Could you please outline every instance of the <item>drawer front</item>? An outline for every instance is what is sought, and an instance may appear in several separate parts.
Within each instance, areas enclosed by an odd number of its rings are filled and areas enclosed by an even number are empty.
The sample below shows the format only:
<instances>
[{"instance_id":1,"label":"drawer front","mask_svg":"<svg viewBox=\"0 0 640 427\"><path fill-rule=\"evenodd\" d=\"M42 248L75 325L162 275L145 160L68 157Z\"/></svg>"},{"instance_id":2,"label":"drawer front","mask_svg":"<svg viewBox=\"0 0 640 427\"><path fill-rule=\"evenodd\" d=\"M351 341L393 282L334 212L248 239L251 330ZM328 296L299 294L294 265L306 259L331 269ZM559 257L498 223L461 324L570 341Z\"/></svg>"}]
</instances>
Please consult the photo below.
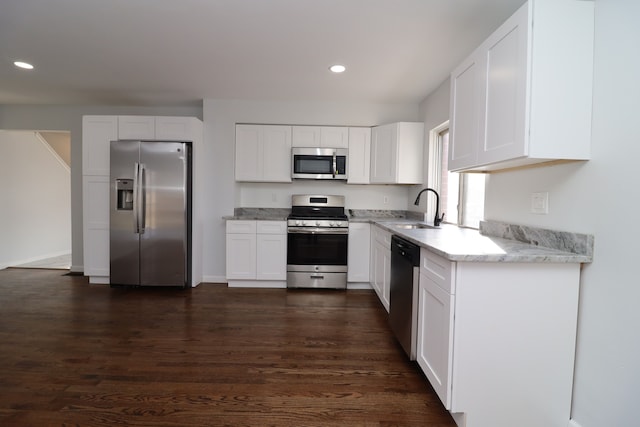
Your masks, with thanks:
<instances>
[{"instance_id":1,"label":"drawer front","mask_svg":"<svg viewBox=\"0 0 640 427\"><path fill-rule=\"evenodd\" d=\"M256 221L236 220L229 220L226 224L226 232L236 234L256 234Z\"/></svg>"},{"instance_id":2,"label":"drawer front","mask_svg":"<svg viewBox=\"0 0 640 427\"><path fill-rule=\"evenodd\" d=\"M453 294L455 293L455 262L450 261L423 248L421 251L420 271L448 293Z\"/></svg>"},{"instance_id":3,"label":"drawer front","mask_svg":"<svg viewBox=\"0 0 640 427\"><path fill-rule=\"evenodd\" d=\"M257 234L286 234L287 226L286 221L257 221Z\"/></svg>"}]
</instances>

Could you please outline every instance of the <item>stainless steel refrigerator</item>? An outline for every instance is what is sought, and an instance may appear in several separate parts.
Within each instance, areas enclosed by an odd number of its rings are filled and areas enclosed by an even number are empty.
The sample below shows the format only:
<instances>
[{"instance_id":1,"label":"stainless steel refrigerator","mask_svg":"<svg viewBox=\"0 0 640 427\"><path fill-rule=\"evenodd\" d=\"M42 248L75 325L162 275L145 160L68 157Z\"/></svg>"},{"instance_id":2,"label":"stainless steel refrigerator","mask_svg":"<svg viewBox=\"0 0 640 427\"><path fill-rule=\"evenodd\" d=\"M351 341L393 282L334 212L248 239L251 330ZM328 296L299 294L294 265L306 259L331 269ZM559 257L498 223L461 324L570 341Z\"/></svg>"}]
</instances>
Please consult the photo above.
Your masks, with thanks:
<instances>
[{"instance_id":1,"label":"stainless steel refrigerator","mask_svg":"<svg viewBox=\"0 0 640 427\"><path fill-rule=\"evenodd\" d=\"M190 284L191 270L191 146L188 142L140 141L123 140L111 142L110 159L110 285L156 286L175 286L186 287Z\"/></svg>"}]
</instances>

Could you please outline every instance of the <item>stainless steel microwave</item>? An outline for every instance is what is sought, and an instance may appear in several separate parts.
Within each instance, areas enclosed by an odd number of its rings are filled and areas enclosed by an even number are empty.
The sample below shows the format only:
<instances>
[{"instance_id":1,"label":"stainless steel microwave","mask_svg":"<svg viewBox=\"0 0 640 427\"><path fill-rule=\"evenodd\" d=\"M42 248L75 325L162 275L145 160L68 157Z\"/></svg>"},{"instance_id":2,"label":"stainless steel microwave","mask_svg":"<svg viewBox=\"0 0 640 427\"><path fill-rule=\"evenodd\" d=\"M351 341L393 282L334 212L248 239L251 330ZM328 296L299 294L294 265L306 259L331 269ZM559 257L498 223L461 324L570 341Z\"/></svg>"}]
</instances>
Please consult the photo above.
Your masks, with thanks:
<instances>
[{"instance_id":1,"label":"stainless steel microwave","mask_svg":"<svg viewBox=\"0 0 640 427\"><path fill-rule=\"evenodd\" d=\"M292 150L292 179L313 179L320 180L324 179L343 180L347 180L347 149L323 148L295 147Z\"/></svg>"}]
</instances>

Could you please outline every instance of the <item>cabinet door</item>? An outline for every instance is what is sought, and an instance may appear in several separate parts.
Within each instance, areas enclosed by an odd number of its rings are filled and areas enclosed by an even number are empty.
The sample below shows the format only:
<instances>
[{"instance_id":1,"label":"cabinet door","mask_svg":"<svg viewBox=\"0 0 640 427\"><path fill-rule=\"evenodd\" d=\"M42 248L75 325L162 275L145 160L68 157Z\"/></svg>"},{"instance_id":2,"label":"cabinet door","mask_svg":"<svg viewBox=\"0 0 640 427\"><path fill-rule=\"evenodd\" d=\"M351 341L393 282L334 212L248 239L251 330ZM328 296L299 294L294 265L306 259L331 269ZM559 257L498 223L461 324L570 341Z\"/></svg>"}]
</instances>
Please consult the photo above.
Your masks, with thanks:
<instances>
[{"instance_id":1,"label":"cabinet door","mask_svg":"<svg viewBox=\"0 0 640 427\"><path fill-rule=\"evenodd\" d=\"M367 184L370 182L371 142L371 128L359 128L353 127L348 129L348 178L347 183L352 184Z\"/></svg>"},{"instance_id":2,"label":"cabinet door","mask_svg":"<svg viewBox=\"0 0 640 427\"><path fill-rule=\"evenodd\" d=\"M118 116L118 139L156 139L155 126L155 116Z\"/></svg>"},{"instance_id":3,"label":"cabinet door","mask_svg":"<svg viewBox=\"0 0 640 427\"><path fill-rule=\"evenodd\" d=\"M236 181L258 181L262 179L263 173L263 147L261 133L262 135L262 126L258 125L236 125L235 169L235 177Z\"/></svg>"},{"instance_id":4,"label":"cabinet door","mask_svg":"<svg viewBox=\"0 0 640 427\"><path fill-rule=\"evenodd\" d=\"M266 125L262 127L263 154L262 161L263 164L262 169L263 173L260 180L267 182L291 182L291 147L292 142L291 127L287 126Z\"/></svg>"},{"instance_id":5,"label":"cabinet door","mask_svg":"<svg viewBox=\"0 0 640 427\"><path fill-rule=\"evenodd\" d=\"M527 72L527 49L528 31L527 8L522 7L485 41L480 48L485 66L486 72L483 76L484 80L483 85L486 89L486 108L480 124L480 135L482 136L478 158L480 164L491 163L527 155L525 132Z\"/></svg>"},{"instance_id":6,"label":"cabinet door","mask_svg":"<svg viewBox=\"0 0 640 427\"><path fill-rule=\"evenodd\" d=\"M168 140L193 141L194 125L195 119L191 117L181 117L159 116L155 118L155 138L158 140Z\"/></svg>"},{"instance_id":7,"label":"cabinet door","mask_svg":"<svg viewBox=\"0 0 640 427\"><path fill-rule=\"evenodd\" d=\"M227 279L252 280L256 280L256 234L226 234L226 271Z\"/></svg>"},{"instance_id":8,"label":"cabinet door","mask_svg":"<svg viewBox=\"0 0 640 427\"><path fill-rule=\"evenodd\" d=\"M388 232L378 227L372 227L372 238L373 252L371 260L372 263L371 272L373 276L371 279L372 285L386 310L389 311L390 279L391 255L391 247L390 245L391 233Z\"/></svg>"},{"instance_id":9,"label":"cabinet door","mask_svg":"<svg viewBox=\"0 0 640 427\"><path fill-rule=\"evenodd\" d=\"M450 126L450 146L448 156L448 170L454 170L477 165L477 154L480 137L479 121L484 107L482 100L485 96L482 87L482 67L479 54L475 53L454 70L451 75Z\"/></svg>"},{"instance_id":10,"label":"cabinet door","mask_svg":"<svg viewBox=\"0 0 640 427\"><path fill-rule=\"evenodd\" d=\"M387 249L380 243L376 241L373 245L374 245L372 261L372 271L373 275L372 280L372 285L384 307L388 312L388 300L385 305L385 295L384 291L385 285L385 252Z\"/></svg>"},{"instance_id":11,"label":"cabinet door","mask_svg":"<svg viewBox=\"0 0 640 427\"><path fill-rule=\"evenodd\" d=\"M321 128L318 126L292 126L292 147L311 147L313 148L321 146Z\"/></svg>"},{"instance_id":12,"label":"cabinet door","mask_svg":"<svg viewBox=\"0 0 640 427\"><path fill-rule=\"evenodd\" d=\"M110 272L109 239L109 176L85 176L83 179L83 246L84 274L87 276L109 276Z\"/></svg>"},{"instance_id":13,"label":"cabinet door","mask_svg":"<svg viewBox=\"0 0 640 427\"><path fill-rule=\"evenodd\" d=\"M420 122L400 122L396 124L397 128L396 133L397 137L396 148L396 156L395 163L396 167L395 176L395 182L399 184L422 184L423 180L423 169L424 157L423 153L424 143L424 124Z\"/></svg>"},{"instance_id":14,"label":"cabinet door","mask_svg":"<svg viewBox=\"0 0 640 427\"><path fill-rule=\"evenodd\" d=\"M417 362L429 380L432 386L447 409L451 409L451 388L453 353L454 295L448 293L443 289L430 277L422 273L420 274L417 352Z\"/></svg>"},{"instance_id":15,"label":"cabinet door","mask_svg":"<svg viewBox=\"0 0 640 427\"><path fill-rule=\"evenodd\" d=\"M349 223L348 248L348 282L369 282L370 236L370 225L366 223Z\"/></svg>"},{"instance_id":16,"label":"cabinet door","mask_svg":"<svg viewBox=\"0 0 640 427\"><path fill-rule=\"evenodd\" d=\"M256 221L257 241L257 259L256 263L257 267L256 276L257 280L278 280L282 281L286 280L287 230L286 221Z\"/></svg>"},{"instance_id":17,"label":"cabinet door","mask_svg":"<svg viewBox=\"0 0 640 427\"><path fill-rule=\"evenodd\" d=\"M396 179L397 144L397 128L395 124L391 124L372 128L370 179L371 183L395 183Z\"/></svg>"},{"instance_id":18,"label":"cabinet door","mask_svg":"<svg viewBox=\"0 0 640 427\"><path fill-rule=\"evenodd\" d=\"M320 128L320 147L331 148L348 148L349 134L347 127L338 127L324 126Z\"/></svg>"},{"instance_id":19,"label":"cabinet door","mask_svg":"<svg viewBox=\"0 0 640 427\"><path fill-rule=\"evenodd\" d=\"M110 172L110 165L109 161L110 153L110 141L118 139L118 120L116 116L83 116L82 141L82 151L83 155L82 170L83 175L94 175L109 176Z\"/></svg>"},{"instance_id":20,"label":"cabinet door","mask_svg":"<svg viewBox=\"0 0 640 427\"><path fill-rule=\"evenodd\" d=\"M286 280L286 259L287 241L286 234L257 234L257 267L256 278L259 280Z\"/></svg>"}]
</instances>

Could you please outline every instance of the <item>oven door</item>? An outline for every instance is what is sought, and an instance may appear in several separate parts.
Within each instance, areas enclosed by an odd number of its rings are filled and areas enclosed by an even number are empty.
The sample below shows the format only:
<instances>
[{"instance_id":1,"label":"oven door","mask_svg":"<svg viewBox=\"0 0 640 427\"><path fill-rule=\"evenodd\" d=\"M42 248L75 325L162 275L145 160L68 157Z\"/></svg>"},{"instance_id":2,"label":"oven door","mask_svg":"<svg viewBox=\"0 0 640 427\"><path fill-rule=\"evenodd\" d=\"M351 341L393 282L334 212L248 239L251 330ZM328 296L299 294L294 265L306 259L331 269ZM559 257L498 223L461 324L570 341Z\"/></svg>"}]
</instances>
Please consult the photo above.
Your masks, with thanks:
<instances>
[{"instance_id":1,"label":"oven door","mask_svg":"<svg viewBox=\"0 0 640 427\"><path fill-rule=\"evenodd\" d=\"M287 260L288 266L338 266L346 268L347 264L348 234L348 229L341 230L326 228L301 228L289 228L288 235Z\"/></svg>"}]
</instances>

